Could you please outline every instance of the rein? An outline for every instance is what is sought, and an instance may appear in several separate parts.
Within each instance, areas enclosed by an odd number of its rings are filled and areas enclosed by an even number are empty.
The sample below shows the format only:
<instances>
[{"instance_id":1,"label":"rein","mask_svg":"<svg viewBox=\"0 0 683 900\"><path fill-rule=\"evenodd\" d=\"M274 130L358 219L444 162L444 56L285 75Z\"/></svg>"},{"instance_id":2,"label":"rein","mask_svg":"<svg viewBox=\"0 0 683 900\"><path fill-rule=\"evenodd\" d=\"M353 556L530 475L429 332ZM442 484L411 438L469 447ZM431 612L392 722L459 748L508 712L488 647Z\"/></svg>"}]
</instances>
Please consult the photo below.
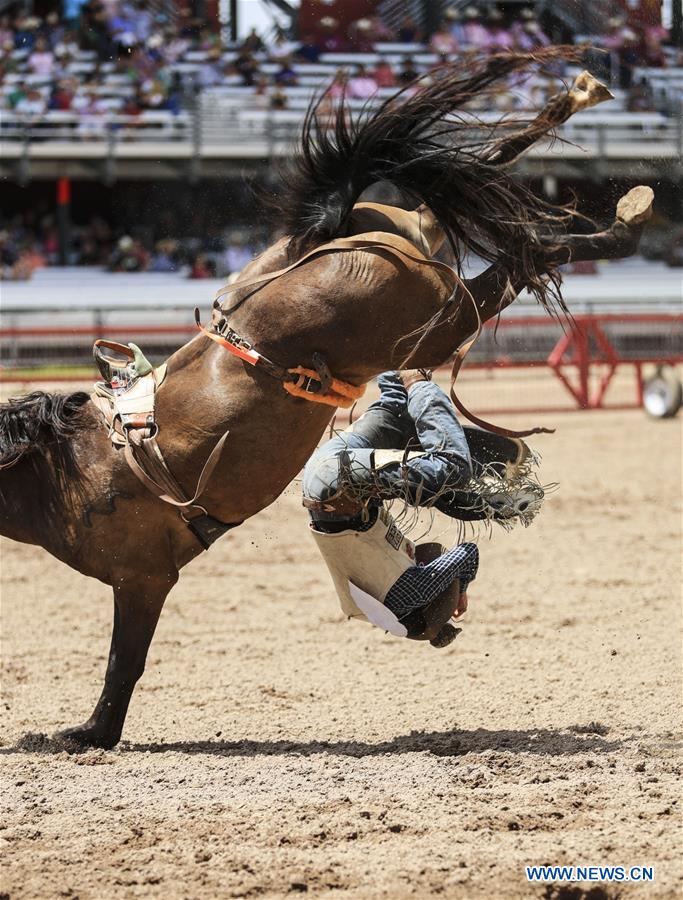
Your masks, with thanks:
<instances>
[{"instance_id":1,"label":"rein","mask_svg":"<svg viewBox=\"0 0 683 900\"><path fill-rule=\"evenodd\" d=\"M261 287L291 272L309 260L327 252L353 250L382 250L435 269L446 276L451 285L451 293L442 311L448 308L454 299L457 284L462 287L474 305L478 323L475 335L456 352L451 372L450 397L458 411L474 424L488 431L510 438L521 438L540 433L553 433L554 429L539 427L523 430L512 430L487 422L471 413L457 397L454 386L464 359L481 334L483 323L474 298L452 267L425 257L407 239L386 232L369 232L367 238L352 237L336 239L312 249L290 265L247 281L237 281L216 292L215 303L223 313L228 312L220 299L231 293L255 287ZM314 364L319 363L315 371L301 366L287 368L274 363L253 349L252 345L226 326L225 334L207 329L201 325L199 311L195 309L196 325L202 333L248 364L258 366L281 382L288 393L306 400L349 409L364 394L365 386L359 387L332 377L320 357L314 354Z\"/></svg>"}]
</instances>

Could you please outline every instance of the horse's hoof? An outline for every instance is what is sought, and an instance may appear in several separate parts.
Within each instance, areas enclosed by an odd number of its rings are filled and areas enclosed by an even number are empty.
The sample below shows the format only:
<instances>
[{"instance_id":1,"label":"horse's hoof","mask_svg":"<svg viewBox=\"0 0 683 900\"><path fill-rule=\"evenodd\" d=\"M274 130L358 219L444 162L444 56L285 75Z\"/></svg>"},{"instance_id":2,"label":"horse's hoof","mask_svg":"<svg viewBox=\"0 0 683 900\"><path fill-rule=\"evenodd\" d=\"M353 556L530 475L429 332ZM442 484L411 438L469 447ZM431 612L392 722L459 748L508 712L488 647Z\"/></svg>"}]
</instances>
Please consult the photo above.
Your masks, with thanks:
<instances>
[{"instance_id":1,"label":"horse's hoof","mask_svg":"<svg viewBox=\"0 0 683 900\"><path fill-rule=\"evenodd\" d=\"M648 186L640 185L632 189L618 201L616 212L617 219L628 226L633 226L642 224L650 219L652 212L652 206L654 198L654 191Z\"/></svg>"},{"instance_id":2,"label":"horse's hoof","mask_svg":"<svg viewBox=\"0 0 683 900\"><path fill-rule=\"evenodd\" d=\"M53 739L62 743L67 751L76 751L88 748L112 749L119 742L119 735L106 734L96 727L85 724L81 726L65 729L55 733Z\"/></svg>"},{"instance_id":3,"label":"horse's hoof","mask_svg":"<svg viewBox=\"0 0 683 900\"><path fill-rule=\"evenodd\" d=\"M572 111L575 112L592 107L602 102L609 100L614 99L614 96L607 87L596 79L592 74L587 71L583 71L576 78L572 87L569 92L569 96L572 102Z\"/></svg>"}]
</instances>

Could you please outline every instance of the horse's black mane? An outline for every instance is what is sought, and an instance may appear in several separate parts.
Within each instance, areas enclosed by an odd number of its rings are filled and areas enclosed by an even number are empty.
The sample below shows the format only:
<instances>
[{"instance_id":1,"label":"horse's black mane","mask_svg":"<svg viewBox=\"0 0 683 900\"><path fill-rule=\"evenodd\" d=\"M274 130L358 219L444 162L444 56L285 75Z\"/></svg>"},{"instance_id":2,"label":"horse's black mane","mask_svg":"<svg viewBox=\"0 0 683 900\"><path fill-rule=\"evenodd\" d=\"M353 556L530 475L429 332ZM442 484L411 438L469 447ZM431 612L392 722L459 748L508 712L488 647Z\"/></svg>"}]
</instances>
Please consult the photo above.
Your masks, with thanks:
<instances>
[{"instance_id":1,"label":"horse's black mane","mask_svg":"<svg viewBox=\"0 0 683 900\"><path fill-rule=\"evenodd\" d=\"M38 391L0 405L0 466L10 466L29 454L50 454L55 468L72 469L75 464L69 439L78 429L82 422L81 410L90 398L86 392L76 392L66 395Z\"/></svg>"}]
</instances>

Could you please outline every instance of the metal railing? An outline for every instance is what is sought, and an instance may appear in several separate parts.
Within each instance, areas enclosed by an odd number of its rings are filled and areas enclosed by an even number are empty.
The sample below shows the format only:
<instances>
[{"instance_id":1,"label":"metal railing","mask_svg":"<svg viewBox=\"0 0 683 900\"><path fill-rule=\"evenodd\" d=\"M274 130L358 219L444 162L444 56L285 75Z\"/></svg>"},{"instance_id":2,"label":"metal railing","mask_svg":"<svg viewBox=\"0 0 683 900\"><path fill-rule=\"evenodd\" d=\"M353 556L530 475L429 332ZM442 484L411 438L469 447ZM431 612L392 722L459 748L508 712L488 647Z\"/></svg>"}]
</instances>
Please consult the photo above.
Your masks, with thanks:
<instances>
[{"instance_id":1,"label":"metal railing","mask_svg":"<svg viewBox=\"0 0 683 900\"><path fill-rule=\"evenodd\" d=\"M289 154L301 131L305 102L295 109L265 110L249 108L237 100L218 96L212 104L199 106L192 112L145 112L134 116L111 113L98 115L78 115L67 112L49 112L40 116L3 113L0 122L0 150L4 158L86 158L185 157L214 158L267 157ZM680 159L683 154L683 117L665 117L658 113L598 112L594 110L576 118L559 130L559 135L571 143L539 144L531 153L536 156L582 159ZM488 123L500 119L499 113L482 113L478 119ZM351 102L352 114L359 114L361 104Z\"/></svg>"}]
</instances>

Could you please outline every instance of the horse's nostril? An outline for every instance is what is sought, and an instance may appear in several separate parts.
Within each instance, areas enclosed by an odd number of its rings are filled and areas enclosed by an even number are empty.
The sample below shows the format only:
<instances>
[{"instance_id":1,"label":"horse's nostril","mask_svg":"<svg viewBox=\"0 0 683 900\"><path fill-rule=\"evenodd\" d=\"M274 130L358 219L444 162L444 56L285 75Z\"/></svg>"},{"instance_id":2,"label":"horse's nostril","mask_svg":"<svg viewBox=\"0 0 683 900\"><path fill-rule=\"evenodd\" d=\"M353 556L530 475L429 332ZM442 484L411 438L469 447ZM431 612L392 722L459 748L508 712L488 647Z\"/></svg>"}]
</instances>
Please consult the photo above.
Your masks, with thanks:
<instances>
[{"instance_id":1,"label":"horse's nostril","mask_svg":"<svg viewBox=\"0 0 683 900\"><path fill-rule=\"evenodd\" d=\"M522 511L526 510L526 509L528 506L528 502L525 501L519 504L519 510Z\"/></svg>"}]
</instances>

